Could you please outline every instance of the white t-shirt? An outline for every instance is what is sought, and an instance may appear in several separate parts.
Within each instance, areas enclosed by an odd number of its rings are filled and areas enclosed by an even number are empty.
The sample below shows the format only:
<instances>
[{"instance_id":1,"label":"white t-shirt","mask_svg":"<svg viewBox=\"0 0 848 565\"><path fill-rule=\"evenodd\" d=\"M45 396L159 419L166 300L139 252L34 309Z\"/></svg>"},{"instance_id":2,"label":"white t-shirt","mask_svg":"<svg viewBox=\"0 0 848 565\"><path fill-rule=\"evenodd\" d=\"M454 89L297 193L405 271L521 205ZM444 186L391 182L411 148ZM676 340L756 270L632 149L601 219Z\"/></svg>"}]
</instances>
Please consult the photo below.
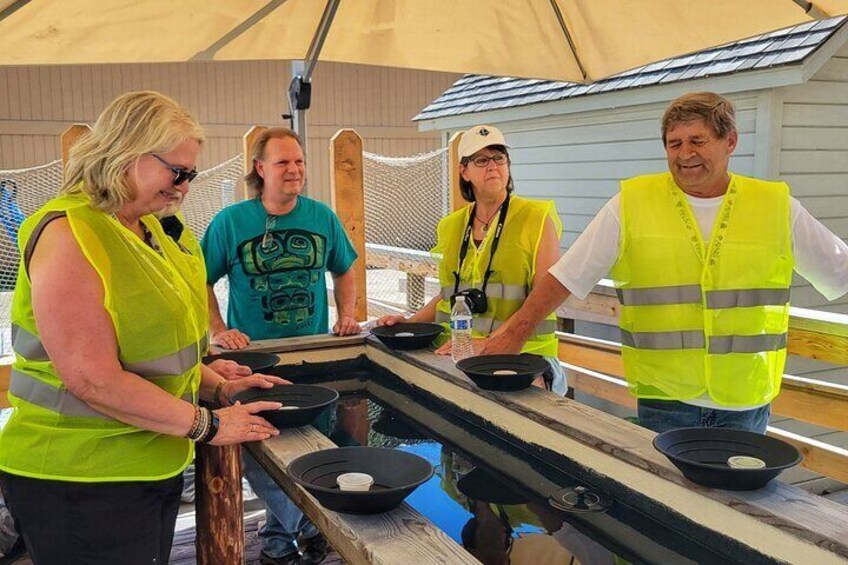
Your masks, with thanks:
<instances>
[{"instance_id":1,"label":"white t-shirt","mask_svg":"<svg viewBox=\"0 0 848 565\"><path fill-rule=\"evenodd\" d=\"M621 233L620 208L620 193L609 200L569 250L549 271L559 282L578 298L584 299L600 280L607 276L618 258ZM810 214L795 198L790 197L791 205L792 240L795 263L795 271L808 281L829 301L848 293L848 245L830 231ZM686 195L705 243L709 241L716 216L722 206L723 196L712 198L698 198ZM705 395L696 399L687 399L686 404L728 410L746 410L764 405L736 408L717 405Z\"/></svg>"}]
</instances>

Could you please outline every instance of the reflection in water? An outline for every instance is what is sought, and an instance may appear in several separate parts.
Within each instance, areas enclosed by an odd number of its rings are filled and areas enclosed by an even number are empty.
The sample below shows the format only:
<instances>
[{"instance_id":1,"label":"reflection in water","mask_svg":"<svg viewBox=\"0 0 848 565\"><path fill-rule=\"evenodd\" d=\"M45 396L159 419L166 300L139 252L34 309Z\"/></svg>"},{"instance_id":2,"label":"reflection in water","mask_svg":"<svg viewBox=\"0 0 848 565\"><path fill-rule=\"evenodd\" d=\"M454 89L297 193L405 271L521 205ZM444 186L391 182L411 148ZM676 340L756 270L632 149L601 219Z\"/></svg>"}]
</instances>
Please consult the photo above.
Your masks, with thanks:
<instances>
[{"instance_id":1,"label":"reflection in water","mask_svg":"<svg viewBox=\"0 0 848 565\"><path fill-rule=\"evenodd\" d=\"M411 494L405 501L457 541L485 565L620 565L628 563L562 520L559 514L544 501L532 501L510 486L504 478L475 464L455 449L426 438L423 430L369 399L344 399L332 414L330 438L338 445L365 445L391 447L411 452L426 458L437 469L434 477Z\"/></svg>"}]
</instances>

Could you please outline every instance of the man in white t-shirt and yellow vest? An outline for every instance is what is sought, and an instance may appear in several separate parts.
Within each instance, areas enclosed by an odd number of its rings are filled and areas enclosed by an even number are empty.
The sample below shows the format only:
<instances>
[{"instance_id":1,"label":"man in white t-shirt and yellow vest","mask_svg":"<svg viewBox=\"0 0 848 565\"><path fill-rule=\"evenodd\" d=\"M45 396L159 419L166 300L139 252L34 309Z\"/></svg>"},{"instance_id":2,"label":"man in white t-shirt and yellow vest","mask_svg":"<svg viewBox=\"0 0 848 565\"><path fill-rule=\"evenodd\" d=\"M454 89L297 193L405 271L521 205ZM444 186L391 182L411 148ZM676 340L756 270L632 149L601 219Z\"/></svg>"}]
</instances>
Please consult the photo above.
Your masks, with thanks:
<instances>
[{"instance_id":1,"label":"man in white t-shirt and yellow vest","mask_svg":"<svg viewBox=\"0 0 848 565\"><path fill-rule=\"evenodd\" d=\"M625 374L630 392L638 398L639 423L657 432L684 426L734 427L765 433L772 399L778 394L786 356L790 287L794 269L830 301L848 292L848 246L808 213L790 194L787 183L757 180L728 172L728 162L739 141L732 102L712 92L686 94L672 102L662 118L662 135L670 172L642 176L622 181L620 193L608 202L564 256L533 291L521 310L493 334L483 352L517 351L532 328L571 294L584 299L599 280L609 273L621 303L620 327Z\"/></svg>"}]
</instances>

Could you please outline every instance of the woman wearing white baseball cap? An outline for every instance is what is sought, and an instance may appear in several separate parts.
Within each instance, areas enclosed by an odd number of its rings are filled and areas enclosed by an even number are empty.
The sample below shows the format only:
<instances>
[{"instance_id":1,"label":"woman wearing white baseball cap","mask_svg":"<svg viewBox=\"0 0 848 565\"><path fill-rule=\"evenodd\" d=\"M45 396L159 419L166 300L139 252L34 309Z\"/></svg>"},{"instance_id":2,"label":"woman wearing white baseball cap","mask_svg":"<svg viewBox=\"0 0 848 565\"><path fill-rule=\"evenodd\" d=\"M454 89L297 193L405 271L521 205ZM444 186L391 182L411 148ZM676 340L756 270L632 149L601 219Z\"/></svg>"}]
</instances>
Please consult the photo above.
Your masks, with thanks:
<instances>
[{"instance_id":1,"label":"woman wearing white baseball cap","mask_svg":"<svg viewBox=\"0 0 848 565\"><path fill-rule=\"evenodd\" d=\"M437 228L437 243L431 253L440 257L439 273L441 293L406 321L413 322L438 322L449 326L451 308L456 296L463 295L473 314L473 337L483 340L520 308L536 281L546 273L559 257L558 245L562 227L554 202L529 200L515 195L507 143L502 133L495 127L480 124L463 133L458 149L461 194L469 204L442 219ZM556 318L552 315L536 327L534 335L527 341L522 352L543 355L550 361L551 369L545 376L546 385L559 394L565 394L567 387L562 369L557 359ZM442 345L436 352L447 356L452 351L448 332L440 337ZM401 314L379 318L377 325L393 325L406 319Z\"/></svg>"}]
</instances>

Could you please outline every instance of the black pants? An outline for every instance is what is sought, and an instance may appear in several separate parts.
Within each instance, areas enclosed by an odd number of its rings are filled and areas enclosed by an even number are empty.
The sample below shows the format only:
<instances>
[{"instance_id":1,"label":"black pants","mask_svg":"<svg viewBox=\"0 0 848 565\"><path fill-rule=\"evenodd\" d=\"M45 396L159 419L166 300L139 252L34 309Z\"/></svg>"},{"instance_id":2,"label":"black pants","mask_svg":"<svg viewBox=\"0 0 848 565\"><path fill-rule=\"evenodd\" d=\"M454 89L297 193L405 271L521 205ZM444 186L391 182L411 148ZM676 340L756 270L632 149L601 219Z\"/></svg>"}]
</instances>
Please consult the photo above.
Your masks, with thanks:
<instances>
[{"instance_id":1,"label":"black pants","mask_svg":"<svg viewBox=\"0 0 848 565\"><path fill-rule=\"evenodd\" d=\"M35 479L0 472L0 486L11 513L20 524L26 544L35 565L166 565L169 559L182 486L182 476L159 481L141 482L83 483Z\"/></svg>"}]
</instances>

